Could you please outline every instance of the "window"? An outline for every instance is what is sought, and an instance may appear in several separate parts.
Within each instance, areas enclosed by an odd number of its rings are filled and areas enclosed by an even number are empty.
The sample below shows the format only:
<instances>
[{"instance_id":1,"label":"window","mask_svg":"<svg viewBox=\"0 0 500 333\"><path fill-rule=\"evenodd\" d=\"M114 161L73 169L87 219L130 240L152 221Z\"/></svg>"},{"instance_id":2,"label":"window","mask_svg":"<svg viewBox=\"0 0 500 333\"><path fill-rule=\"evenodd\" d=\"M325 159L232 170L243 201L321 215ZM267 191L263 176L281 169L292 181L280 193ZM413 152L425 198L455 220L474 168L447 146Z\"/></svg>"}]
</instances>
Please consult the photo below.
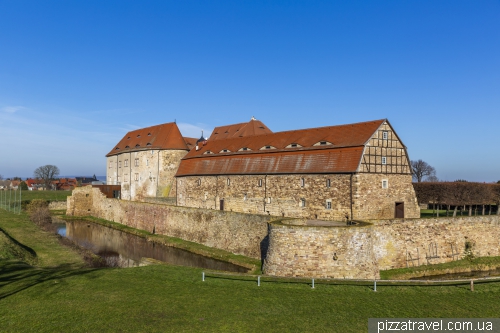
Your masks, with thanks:
<instances>
[{"instance_id":1,"label":"window","mask_svg":"<svg viewBox=\"0 0 500 333\"><path fill-rule=\"evenodd\" d=\"M305 185L305 179L303 178L301 178L300 183L301 187L304 187Z\"/></svg>"},{"instance_id":2,"label":"window","mask_svg":"<svg viewBox=\"0 0 500 333\"><path fill-rule=\"evenodd\" d=\"M247 199L247 195L245 192L243 200L246 201Z\"/></svg>"},{"instance_id":3,"label":"window","mask_svg":"<svg viewBox=\"0 0 500 333\"><path fill-rule=\"evenodd\" d=\"M386 140L388 139L388 131L383 131L382 136L383 139Z\"/></svg>"},{"instance_id":4,"label":"window","mask_svg":"<svg viewBox=\"0 0 500 333\"><path fill-rule=\"evenodd\" d=\"M387 163L387 158L386 157L382 157L382 165L386 165Z\"/></svg>"},{"instance_id":5,"label":"window","mask_svg":"<svg viewBox=\"0 0 500 333\"><path fill-rule=\"evenodd\" d=\"M109 168L112 168L112 162L109 163Z\"/></svg>"},{"instance_id":6,"label":"window","mask_svg":"<svg viewBox=\"0 0 500 333\"><path fill-rule=\"evenodd\" d=\"M151 155L155 154L154 153L153 149L152 151L151 149Z\"/></svg>"},{"instance_id":7,"label":"window","mask_svg":"<svg viewBox=\"0 0 500 333\"><path fill-rule=\"evenodd\" d=\"M259 179L258 182L258 186L261 187L262 187L262 179Z\"/></svg>"},{"instance_id":8,"label":"window","mask_svg":"<svg viewBox=\"0 0 500 333\"><path fill-rule=\"evenodd\" d=\"M139 165L139 159L137 158L135 158L134 162L134 166L138 167Z\"/></svg>"},{"instance_id":9,"label":"window","mask_svg":"<svg viewBox=\"0 0 500 333\"><path fill-rule=\"evenodd\" d=\"M125 159L124 164L125 167L128 167L128 159Z\"/></svg>"},{"instance_id":10,"label":"window","mask_svg":"<svg viewBox=\"0 0 500 333\"><path fill-rule=\"evenodd\" d=\"M301 198L300 201L300 207L306 207L306 202L305 198Z\"/></svg>"},{"instance_id":11,"label":"window","mask_svg":"<svg viewBox=\"0 0 500 333\"><path fill-rule=\"evenodd\" d=\"M201 184L201 179L200 177L197 181L197 185L200 186Z\"/></svg>"},{"instance_id":12,"label":"window","mask_svg":"<svg viewBox=\"0 0 500 333\"><path fill-rule=\"evenodd\" d=\"M267 203L270 204L271 202L271 197L268 197L267 199Z\"/></svg>"},{"instance_id":13,"label":"window","mask_svg":"<svg viewBox=\"0 0 500 333\"><path fill-rule=\"evenodd\" d=\"M119 160L119 168L121 168L122 164L121 160L120 162Z\"/></svg>"},{"instance_id":14,"label":"window","mask_svg":"<svg viewBox=\"0 0 500 333\"><path fill-rule=\"evenodd\" d=\"M387 179L383 179L382 182L382 187L383 189L387 189L388 187L388 181Z\"/></svg>"},{"instance_id":15,"label":"window","mask_svg":"<svg viewBox=\"0 0 500 333\"><path fill-rule=\"evenodd\" d=\"M230 186L230 180L231 179L227 178L227 186Z\"/></svg>"},{"instance_id":16,"label":"window","mask_svg":"<svg viewBox=\"0 0 500 333\"><path fill-rule=\"evenodd\" d=\"M331 187L331 181L332 180L328 179L326 181L326 187L329 188Z\"/></svg>"},{"instance_id":17,"label":"window","mask_svg":"<svg viewBox=\"0 0 500 333\"><path fill-rule=\"evenodd\" d=\"M134 180L137 181L139 180L139 173L135 173L135 175Z\"/></svg>"},{"instance_id":18,"label":"window","mask_svg":"<svg viewBox=\"0 0 500 333\"><path fill-rule=\"evenodd\" d=\"M332 204L331 200L327 200L326 203L326 207L324 207L328 210L330 210L332 208Z\"/></svg>"},{"instance_id":19,"label":"window","mask_svg":"<svg viewBox=\"0 0 500 333\"><path fill-rule=\"evenodd\" d=\"M149 160L146 160L146 166L149 166Z\"/></svg>"}]
</instances>

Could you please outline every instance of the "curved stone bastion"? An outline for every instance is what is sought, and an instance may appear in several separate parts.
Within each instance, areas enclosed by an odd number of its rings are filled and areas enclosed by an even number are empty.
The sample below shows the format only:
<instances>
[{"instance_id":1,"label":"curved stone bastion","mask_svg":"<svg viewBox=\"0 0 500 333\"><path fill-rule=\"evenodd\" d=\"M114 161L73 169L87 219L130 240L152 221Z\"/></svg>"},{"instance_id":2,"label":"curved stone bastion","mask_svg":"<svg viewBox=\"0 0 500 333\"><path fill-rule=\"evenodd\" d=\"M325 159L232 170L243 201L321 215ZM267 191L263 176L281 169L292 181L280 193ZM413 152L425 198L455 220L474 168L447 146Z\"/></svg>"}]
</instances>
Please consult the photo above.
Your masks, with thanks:
<instances>
[{"instance_id":1,"label":"curved stone bastion","mask_svg":"<svg viewBox=\"0 0 500 333\"><path fill-rule=\"evenodd\" d=\"M380 270L392 269L447 262L464 258L465 248L471 249L475 256L500 256L500 216L482 216L477 217L425 219L380 220L360 223L353 225L337 222L296 220L270 222L269 232L269 246L263 269L265 274L279 276L294 277L380 279Z\"/></svg>"}]
</instances>

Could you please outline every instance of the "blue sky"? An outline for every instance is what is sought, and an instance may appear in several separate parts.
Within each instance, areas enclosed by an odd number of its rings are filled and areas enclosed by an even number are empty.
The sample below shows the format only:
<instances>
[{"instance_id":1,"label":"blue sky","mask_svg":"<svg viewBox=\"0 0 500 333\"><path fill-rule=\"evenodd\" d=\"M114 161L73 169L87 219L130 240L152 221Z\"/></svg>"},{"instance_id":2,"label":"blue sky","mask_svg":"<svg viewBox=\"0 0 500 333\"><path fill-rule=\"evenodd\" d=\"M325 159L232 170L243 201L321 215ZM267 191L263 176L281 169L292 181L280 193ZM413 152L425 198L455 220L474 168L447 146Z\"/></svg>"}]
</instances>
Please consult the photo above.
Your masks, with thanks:
<instances>
[{"instance_id":1,"label":"blue sky","mask_svg":"<svg viewBox=\"0 0 500 333\"><path fill-rule=\"evenodd\" d=\"M202 128L208 135L215 126L248 121L253 115L274 131L308 128L388 118L407 147L411 159L423 159L436 168L438 178L445 180L500 181L499 127L500 121L500 1L189 1L48 1L0 0L0 134L4 143L0 149L0 175L29 177L39 165L56 164L64 175L106 175L105 155L130 130L176 120L184 136L199 137Z\"/></svg>"}]
</instances>

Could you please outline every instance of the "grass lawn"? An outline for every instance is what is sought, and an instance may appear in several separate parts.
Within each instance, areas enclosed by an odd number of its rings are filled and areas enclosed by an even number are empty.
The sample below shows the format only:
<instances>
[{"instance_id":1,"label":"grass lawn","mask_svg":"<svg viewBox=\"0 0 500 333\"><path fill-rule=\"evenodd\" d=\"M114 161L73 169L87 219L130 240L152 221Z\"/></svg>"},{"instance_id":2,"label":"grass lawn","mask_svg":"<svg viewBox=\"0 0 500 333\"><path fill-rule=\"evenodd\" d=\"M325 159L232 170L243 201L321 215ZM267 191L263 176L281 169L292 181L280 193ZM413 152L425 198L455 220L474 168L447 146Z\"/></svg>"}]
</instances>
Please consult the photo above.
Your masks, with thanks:
<instances>
[{"instance_id":1,"label":"grass lawn","mask_svg":"<svg viewBox=\"0 0 500 333\"><path fill-rule=\"evenodd\" d=\"M500 283L476 284L474 293L467 285L453 286L377 286L377 293L370 286L317 284L313 290L307 283L264 282L258 287L256 282L229 276L225 278L208 277L204 283L201 278L202 270L196 268L160 265L121 269L117 268L96 269L78 268L78 259L72 251L58 244L54 237L41 231L29 222L24 214L16 215L0 210L0 227L21 243L35 250L39 258L36 267L27 265L18 260L0 259L0 331L5 332L366 332L368 318L394 317L466 317L497 317L500 312Z\"/></svg>"},{"instance_id":2,"label":"grass lawn","mask_svg":"<svg viewBox=\"0 0 500 333\"><path fill-rule=\"evenodd\" d=\"M22 200L44 199L50 201L66 201L67 197L71 195L72 191L22 191Z\"/></svg>"}]
</instances>

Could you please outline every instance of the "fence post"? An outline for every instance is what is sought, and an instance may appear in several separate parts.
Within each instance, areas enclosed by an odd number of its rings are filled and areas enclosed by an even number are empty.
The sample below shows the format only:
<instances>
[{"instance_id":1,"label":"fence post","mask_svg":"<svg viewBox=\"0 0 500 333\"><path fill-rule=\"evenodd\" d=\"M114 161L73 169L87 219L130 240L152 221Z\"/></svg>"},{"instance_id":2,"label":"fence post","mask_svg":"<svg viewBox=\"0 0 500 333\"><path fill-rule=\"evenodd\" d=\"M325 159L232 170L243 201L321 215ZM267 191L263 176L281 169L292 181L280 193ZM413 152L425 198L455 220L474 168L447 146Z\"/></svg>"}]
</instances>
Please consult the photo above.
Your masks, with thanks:
<instances>
[{"instance_id":1,"label":"fence post","mask_svg":"<svg viewBox=\"0 0 500 333\"><path fill-rule=\"evenodd\" d=\"M471 278L470 285L470 289L473 293L474 289L474 283L472 279Z\"/></svg>"},{"instance_id":2,"label":"fence post","mask_svg":"<svg viewBox=\"0 0 500 333\"><path fill-rule=\"evenodd\" d=\"M312 280L312 289L316 288L315 287L315 283L314 285L315 281L314 283L314 277Z\"/></svg>"},{"instance_id":3,"label":"fence post","mask_svg":"<svg viewBox=\"0 0 500 333\"><path fill-rule=\"evenodd\" d=\"M205 279L205 272L202 272L202 280L204 283Z\"/></svg>"},{"instance_id":4,"label":"fence post","mask_svg":"<svg viewBox=\"0 0 500 333\"><path fill-rule=\"evenodd\" d=\"M377 291L376 286L376 279L374 282L374 292L376 292Z\"/></svg>"},{"instance_id":5,"label":"fence post","mask_svg":"<svg viewBox=\"0 0 500 333\"><path fill-rule=\"evenodd\" d=\"M258 286L260 286L260 278L262 277L258 276Z\"/></svg>"}]
</instances>

